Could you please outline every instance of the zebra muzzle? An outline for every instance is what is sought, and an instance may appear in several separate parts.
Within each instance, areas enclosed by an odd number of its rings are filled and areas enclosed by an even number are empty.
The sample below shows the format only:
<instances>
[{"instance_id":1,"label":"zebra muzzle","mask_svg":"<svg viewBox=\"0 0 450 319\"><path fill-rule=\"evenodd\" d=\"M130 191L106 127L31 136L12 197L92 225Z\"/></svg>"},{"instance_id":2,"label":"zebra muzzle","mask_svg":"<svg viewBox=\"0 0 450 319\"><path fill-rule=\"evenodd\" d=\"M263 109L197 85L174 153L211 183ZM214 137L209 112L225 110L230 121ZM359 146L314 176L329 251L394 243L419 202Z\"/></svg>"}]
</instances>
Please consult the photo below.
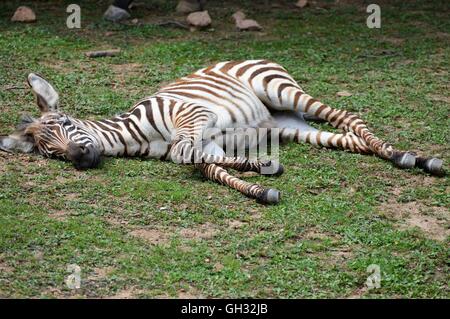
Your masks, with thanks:
<instances>
[{"instance_id":1,"label":"zebra muzzle","mask_svg":"<svg viewBox=\"0 0 450 319\"><path fill-rule=\"evenodd\" d=\"M100 163L101 158L100 157L100 153L96 147L92 145L86 146L74 143L75 142L70 142L68 146L67 153L67 157L73 164L76 169L81 170L86 169L93 168L97 167Z\"/></svg>"}]
</instances>

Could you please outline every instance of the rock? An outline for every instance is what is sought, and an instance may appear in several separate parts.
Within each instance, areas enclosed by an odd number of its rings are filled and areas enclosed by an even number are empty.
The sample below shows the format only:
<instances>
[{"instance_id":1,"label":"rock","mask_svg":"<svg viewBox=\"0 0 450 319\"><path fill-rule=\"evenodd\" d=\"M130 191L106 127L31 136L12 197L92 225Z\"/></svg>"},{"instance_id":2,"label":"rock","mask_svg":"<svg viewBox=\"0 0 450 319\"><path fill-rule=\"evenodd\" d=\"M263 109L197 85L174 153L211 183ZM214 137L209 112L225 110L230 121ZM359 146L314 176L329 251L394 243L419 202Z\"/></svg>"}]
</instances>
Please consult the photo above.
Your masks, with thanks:
<instances>
[{"instance_id":1,"label":"rock","mask_svg":"<svg viewBox=\"0 0 450 319\"><path fill-rule=\"evenodd\" d=\"M19 6L21 7L18 7L11 19L11 21L16 22L35 22L36 20L36 16L32 9L28 8L30 7L23 6Z\"/></svg>"},{"instance_id":2,"label":"rock","mask_svg":"<svg viewBox=\"0 0 450 319\"><path fill-rule=\"evenodd\" d=\"M246 19L236 23L237 27L240 31L258 31L262 30L262 28L259 24L259 23L254 20L250 19Z\"/></svg>"},{"instance_id":3,"label":"rock","mask_svg":"<svg viewBox=\"0 0 450 319\"><path fill-rule=\"evenodd\" d=\"M236 26L237 27L239 31L258 31L262 30L262 28L259 24L259 23L254 20L250 19L246 19L245 15L242 11L238 11L232 15L233 19L235 20Z\"/></svg>"},{"instance_id":4,"label":"rock","mask_svg":"<svg viewBox=\"0 0 450 319\"><path fill-rule=\"evenodd\" d=\"M105 12L103 18L109 21L116 22L124 20L130 18L130 14L125 10L121 8L117 7L111 4Z\"/></svg>"},{"instance_id":5,"label":"rock","mask_svg":"<svg viewBox=\"0 0 450 319\"><path fill-rule=\"evenodd\" d=\"M296 4L297 7L302 8L306 7L308 5L308 1L306 0L299 0Z\"/></svg>"},{"instance_id":6,"label":"rock","mask_svg":"<svg viewBox=\"0 0 450 319\"><path fill-rule=\"evenodd\" d=\"M189 24L190 25L198 28L202 28L206 27L210 25L212 21L208 13L209 12L205 10L205 11L194 12L189 14L186 19L186 20Z\"/></svg>"},{"instance_id":7,"label":"rock","mask_svg":"<svg viewBox=\"0 0 450 319\"><path fill-rule=\"evenodd\" d=\"M85 54L86 56L92 58L102 57L109 56L113 56L117 55L122 51L119 49L113 49L109 50L91 51L85 52Z\"/></svg>"},{"instance_id":8,"label":"rock","mask_svg":"<svg viewBox=\"0 0 450 319\"><path fill-rule=\"evenodd\" d=\"M246 16L242 11L239 11L235 12L232 16L235 21L242 20L244 20Z\"/></svg>"},{"instance_id":9,"label":"rock","mask_svg":"<svg viewBox=\"0 0 450 319\"><path fill-rule=\"evenodd\" d=\"M337 91L337 96L342 97L347 97L352 96L352 93L351 93L347 91L339 91L338 93Z\"/></svg>"},{"instance_id":10,"label":"rock","mask_svg":"<svg viewBox=\"0 0 450 319\"><path fill-rule=\"evenodd\" d=\"M176 12L184 14L189 14L187 13L195 12L201 10L201 3L200 5L199 1L193 0L180 0L176 8Z\"/></svg>"}]
</instances>

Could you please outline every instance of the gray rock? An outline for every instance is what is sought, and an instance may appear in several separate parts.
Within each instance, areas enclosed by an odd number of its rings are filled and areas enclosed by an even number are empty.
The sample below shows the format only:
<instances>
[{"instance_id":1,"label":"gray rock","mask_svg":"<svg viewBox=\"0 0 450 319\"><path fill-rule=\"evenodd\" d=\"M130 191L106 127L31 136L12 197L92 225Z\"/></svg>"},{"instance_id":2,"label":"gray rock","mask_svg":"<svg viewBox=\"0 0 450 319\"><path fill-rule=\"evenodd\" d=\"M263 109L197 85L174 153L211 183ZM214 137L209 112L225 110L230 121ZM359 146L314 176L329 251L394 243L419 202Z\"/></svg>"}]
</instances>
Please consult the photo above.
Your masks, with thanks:
<instances>
[{"instance_id":1,"label":"gray rock","mask_svg":"<svg viewBox=\"0 0 450 319\"><path fill-rule=\"evenodd\" d=\"M206 11L194 12L192 13L187 16L186 20L190 25L195 27L200 28L206 27L210 25L212 21L208 13L208 11L204 10Z\"/></svg>"},{"instance_id":2,"label":"gray rock","mask_svg":"<svg viewBox=\"0 0 450 319\"><path fill-rule=\"evenodd\" d=\"M11 19L11 21L16 22L35 22L36 20L36 16L32 9L28 7L24 6L19 6L21 7L18 7L13 16Z\"/></svg>"},{"instance_id":3,"label":"gray rock","mask_svg":"<svg viewBox=\"0 0 450 319\"><path fill-rule=\"evenodd\" d=\"M125 10L121 8L117 7L113 5L110 5L104 14L104 19L108 20L109 21L116 22L124 20L130 18L130 14Z\"/></svg>"},{"instance_id":4,"label":"gray rock","mask_svg":"<svg viewBox=\"0 0 450 319\"><path fill-rule=\"evenodd\" d=\"M180 0L176 8L176 12L180 13L185 14L198 11L201 10L201 4L196 0Z\"/></svg>"},{"instance_id":5,"label":"gray rock","mask_svg":"<svg viewBox=\"0 0 450 319\"><path fill-rule=\"evenodd\" d=\"M246 15L241 11L237 11L237 12L232 15L232 16L235 21L237 29L241 31L258 31L262 30L262 28L259 24L259 23L254 20L250 19L246 19Z\"/></svg>"}]
</instances>

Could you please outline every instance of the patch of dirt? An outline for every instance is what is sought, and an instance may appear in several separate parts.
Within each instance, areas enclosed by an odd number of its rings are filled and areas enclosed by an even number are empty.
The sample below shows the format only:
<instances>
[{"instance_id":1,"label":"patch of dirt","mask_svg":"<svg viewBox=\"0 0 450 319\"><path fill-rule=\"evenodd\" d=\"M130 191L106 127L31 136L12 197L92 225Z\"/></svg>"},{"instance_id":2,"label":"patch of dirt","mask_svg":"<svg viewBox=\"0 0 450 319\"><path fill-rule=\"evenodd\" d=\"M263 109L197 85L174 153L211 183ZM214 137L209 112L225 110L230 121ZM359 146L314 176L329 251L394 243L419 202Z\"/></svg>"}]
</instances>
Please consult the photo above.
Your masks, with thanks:
<instances>
[{"instance_id":1,"label":"patch of dirt","mask_svg":"<svg viewBox=\"0 0 450 319\"><path fill-rule=\"evenodd\" d=\"M66 200L74 201L78 199L79 198L79 194L77 193L67 193L69 194L65 194L64 196Z\"/></svg>"},{"instance_id":2,"label":"patch of dirt","mask_svg":"<svg viewBox=\"0 0 450 319\"><path fill-rule=\"evenodd\" d=\"M354 291L348 296L347 295L347 299L359 299L368 291L366 287L362 287L364 288L359 288Z\"/></svg>"},{"instance_id":3,"label":"patch of dirt","mask_svg":"<svg viewBox=\"0 0 450 319\"><path fill-rule=\"evenodd\" d=\"M179 231L179 235L186 239L210 239L214 237L218 232L218 231L214 225L210 223L206 223L192 228L186 228L182 229Z\"/></svg>"},{"instance_id":4,"label":"patch of dirt","mask_svg":"<svg viewBox=\"0 0 450 319\"><path fill-rule=\"evenodd\" d=\"M58 288L54 287L49 287L43 291L42 296L51 296L55 298L67 298L67 297L63 292L63 291Z\"/></svg>"},{"instance_id":5,"label":"patch of dirt","mask_svg":"<svg viewBox=\"0 0 450 319\"><path fill-rule=\"evenodd\" d=\"M115 294L111 296L105 297L105 299L131 299L136 298L136 294L137 295L143 291L139 290L138 290L133 287L131 288L129 288L119 291Z\"/></svg>"},{"instance_id":6,"label":"patch of dirt","mask_svg":"<svg viewBox=\"0 0 450 319\"><path fill-rule=\"evenodd\" d=\"M14 268L9 266L4 262L0 259L0 273L10 273L14 271Z\"/></svg>"},{"instance_id":7,"label":"patch of dirt","mask_svg":"<svg viewBox=\"0 0 450 319\"><path fill-rule=\"evenodd\" d=\"M67 73L81 71L85 71L90 73L95 71L98 68L99 64L96 60L83 61L82 63L75 63L72 61L58 60L54 60L48 61L44 61L40 63L46 67L52 69L60 73ZM51 83L51 79L49 79Z\"/></svg>"},{"instance_id":8,"label":"patch of dirt","mask_svg":"<svg viewBox=\"0 0 450 319\"><path fill-rule=\"evenodd\" d=\"M301 239L314 240L326 240L324 239L336 240L340 238L337 234L329 233L322 231L315 227L310 227L312 228L307 229L304 233L299 236Z\"/></svg>"},{"instance_id":9,"label":"patch of dirt","mask_svg":"<svg viewBox=\"0 0 450 319\"><path fill-rule=\"evenodd\" d=\"M402 38L392 37L382 36L381 39L382 41L390 43L390 44L399 45L403 44L405 41L406 40Z\"/></svg>"},{"instance_id":10,"label":"patch of dirt","mask_svg":"<svg viewBox=\"0 0 450 319\"><path fill-rule=\"evenodd\" d=\"M86 279L90 280L100 280L108 277L115 269L114 267L110 266L108 267L100 268L96 268L93 270L93 274Z\"/></svg>"},{"instance_id":11,"label":"patch of dirt","mask_svg":"<svg viewBox=\"0 0 450 319\"><path fill-rule=\"evenodd\" d=\"M117 226L125 226L129 224L130 223L126 220L115 217L109 217L105 218L105 220L112 225Z\"/></svg>"},{"instance_id":12,"label":"patch of dirt","mask_svg":"<svg viewBox=\"0 0 450 319\"><path fill-rule=\"evenodd\" d=\"M156 229L149 229L139 228L141 229L136 229L130 232L131 235L145 240L152 244L157 245L165 244L169 242L169 234L172 232L167 231L163 231Z\"/></svg>"},{"instance_id":13,"label":"patch of dirt","mask_svg":"<svg viewBox=\"0 0 450 319\"><path fill-rule=\"evenodd\" d=\"M327 253L327 259L329 264L336 265L341 265L347 261L353 256L353 252L350 248L346 247L338 247L340 248L333 249L329 251L329 256Z\"/></svg>"},{"instance_id":14,"label":"patch of dirt","mask_svg":"<svg viewBox=\"0 0 450 319\"><path fill-rule=\"evenodd\" d=\"M346 264L354 255L353 251L357 250L357 247L352 247L352 248L344 246L338 247L332 247L325 251L321 252L314 253L321 261L324 264L333 266L341 268L346 267Z\"/></svg>"},{"instance_id":15,"label":"patch of dirt","mask_svg":"<svg viewBox=\"0 0 450 319\"><path fill-rule=\"evenodd\" d=\"M72 64L69 62L61 60L54 60L50 61L42 61L41 64L44 65L44 66L62 73L66 73L75 71L75 70ZM47 79L50 80L51 82L51 79Z\"/></svg>"},{"instance_id":16,"label":"patch of dirt","mask_svg":"<svg viewBox=\"0 0 450 319\"><path fill-rule=\"evenodd\" d=\"M177 299L201 299L205 298L197 289L191 286L189 286L189 287L187 290L183 288L178 291Z\"/></svg>"},{"instance_id":17,"label":"patch of dirt","mask_svg":"<svg viewBox=\"0 0 450 319\"><path fill-rule=\"evenodd\" d=\"M415 63L416 61L412 59L408 59L400 61L396 63L395 64L395 65L400 66L410 65Z\"/></svg>"},{"instance_id":18,"label":"patch of dirt","mask_svg":"<svg viewBox=\"0 0 450 319\"><path fill-rule=\"evenodd\" d=\"M434 101L440 102L444 102L448 104L450 104L450 96L436 95L428 95L429 98Z\"/></svg>"},{"instance_id":19,"label":"patch of dirt","mask_svg":"<svg viewBox=\"0 0 450 319\"><path fill-rule=\"evenodd\" d=\"M121 84L125 84L125 82L126 78L132 75L136 75L141 73L141 72L145 70L143 65L138 63L127 63L123 64L112 64L110 65L111 69L116 76L116 78L119 82Z\"/></svg>"},{"instance_id":20,"label":"patch of dirt","mask_svg":"<svg viewBox=\"0 0 450 319\"><path fill-rule=\"evenodd\" d=\"M395 220L398 228L402 230L405 230L413 228L419 228L426 238L443 241L450 235L449 210L443 207L432 206L428 206L422 203L415 201L404 203L398 203L394 196L385 203L379 206L378 210L382 212L387 217ZM392 191L393 194L397 196L401 194L401 189L397 188Z\"/></svg>"},{"instance_id":21,"label":"patch of dirt","mask_svg":"<svg viewBox=\"0 0 450 319\"><path fill-rule=\"evenodd\" d=\"M437 38L442 39L449 39L450 37L450 33L442 32L436 32L435 35Z\"/></svg>"},{"instance_id":22,"label":"patch of dirt","mask_svg":"<svg viewBox=\"0 0 450 319\"><path fill-rule=\"evenodd\" d=\"M310 228L312 229L308 229L302 236L302 238L312 240L322 240L328 238L329 238L328 234L321 232L314 228Z\"/></svg>"},{"instance_id":23,"label":"patch of dirt","mask_svg":"<svg viewBox=\"0 0 450 319\"><path fill-rule=\"evenodd\" d=\"M58 210L59 211L54 211L48 214L48 217L59 221L63 221L67 220L67 219L69 215L68 213L64 211Z\"/></svg>"},{"instance_id":24,"label":"patch of dirt","mask_svg":"<svg viewBox=\"0 0 450 319\"><path fill-rule=\"evenodd\" d=\"M241 228L247 224L246 222L243 222L239 220L232 220L228 222L228 227L231 229L237 229Z\"/></svg>"}]
</instances>

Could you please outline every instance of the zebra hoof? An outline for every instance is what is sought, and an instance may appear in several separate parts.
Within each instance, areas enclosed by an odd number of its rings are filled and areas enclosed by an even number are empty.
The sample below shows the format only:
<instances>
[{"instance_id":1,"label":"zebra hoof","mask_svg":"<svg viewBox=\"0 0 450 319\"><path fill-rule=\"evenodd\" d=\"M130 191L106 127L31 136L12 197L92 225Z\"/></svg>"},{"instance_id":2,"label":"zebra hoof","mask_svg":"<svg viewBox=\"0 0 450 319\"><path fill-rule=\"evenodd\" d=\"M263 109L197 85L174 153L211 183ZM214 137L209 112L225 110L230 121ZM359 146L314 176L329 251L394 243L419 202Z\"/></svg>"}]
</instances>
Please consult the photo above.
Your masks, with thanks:
<instances>
[{"instance_id":1,"label":"zebra hoof","mask_svg":"<svg viewBox=\"0 0 450 319\"><path fill-rule=\"evenodd\" d=\"M279 203L280 199L280 193L278 190L274 189L266 189L258 199L258 202L265 204L275 204Z\"/></svg>"},{"instance_id":2,"label":"zebra hoof","mask_svg":"<svg viewBox=\"0 0 450 319\"><path fill-rule=\"evenodd\" d=\"M401 153L395 156L394 157L393 159L396 166L400 168L407 169L412 168L415 166L416 162L416 158L413 154L406 152L405 153Z\"/></svg>"},{"instance_id":3,"label":"zebra hoof","mask_svg":"<svg viewBox=\"0 0 450 319\"><path fill-rule=\"evenodd\" d=\"M283 174L284 170L284 169L283 165L278 162L279 161L272 160L268 162L268 163L261 167L261 172L260 172L262 175L279 176Z\"/></svg>"},{"instance_id":4,"label":"zebra hoof","mask_svg":"<svg viewBox=\"0 0 450 319\"><path fill-rule=\"evenodd\" d=\"M445 172L442 167L443 166L443 162L441 159L435 158L430 158L428 159L427 159L423 167L424 171L431 174L431 175L438 176L444 176L445 174Z\"/></svg>"}]
</instances>

